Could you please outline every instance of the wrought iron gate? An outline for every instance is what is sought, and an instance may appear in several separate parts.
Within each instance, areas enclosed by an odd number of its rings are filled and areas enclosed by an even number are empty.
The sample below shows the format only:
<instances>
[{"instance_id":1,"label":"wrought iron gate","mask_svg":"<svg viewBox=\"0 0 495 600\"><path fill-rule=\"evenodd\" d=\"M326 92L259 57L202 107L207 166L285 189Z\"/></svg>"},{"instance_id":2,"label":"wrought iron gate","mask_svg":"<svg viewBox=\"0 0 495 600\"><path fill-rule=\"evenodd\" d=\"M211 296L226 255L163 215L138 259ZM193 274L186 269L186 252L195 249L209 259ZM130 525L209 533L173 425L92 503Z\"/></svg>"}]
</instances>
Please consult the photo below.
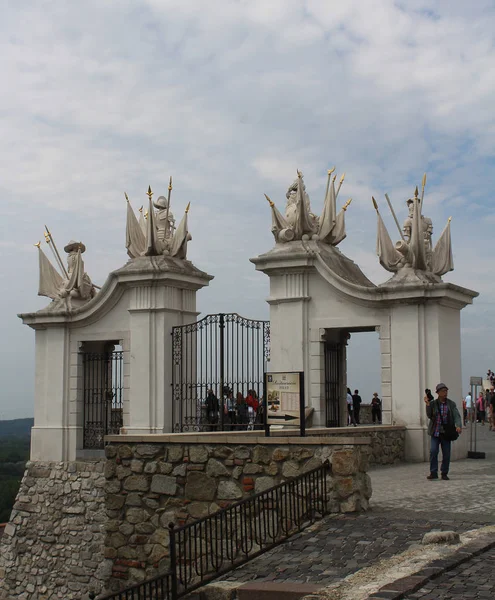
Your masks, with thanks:
<instances>
[{"instance_id":1,"label":"wrought iron gate","mask_svg":"<svg viewBox=\"0 0 495 600\"><path fill-rule=\"evenodd\" d=\"M234 313L226 314L221 313L206 316L198 322L172 328L173 367L172 382L174 432L228 430L252 428L261 421L259 409L263 392L263 376L269 356L269 346L270 336L269 321L251 320Z\"/></svg>"},{"instance_id":2,"label":"wrought iron gate","mask_svg":"<svg viewBox=\"0 0 495 600\"><path fill-rule=\"evenodd\" d=\"M123 423L123 351L113 351L112 352L96 353L82 352L83 366L84 429L83 440L83 447L87 449L98 449L104 447L104 435L118 434Z\"/></svg>"},{"instance_id":3,"label":"wrought iron gate","mask_svg":"<svg viewBox=\"0 0 495 600\"><path fill-rule=\"evenodd\" d=\"M325 389L326 411L326 427L338 427L341 425L340 414L341 387L341 365L342 351L340 343L331 343L327 342L325 345Z\"/></svg>"}]
</instances>

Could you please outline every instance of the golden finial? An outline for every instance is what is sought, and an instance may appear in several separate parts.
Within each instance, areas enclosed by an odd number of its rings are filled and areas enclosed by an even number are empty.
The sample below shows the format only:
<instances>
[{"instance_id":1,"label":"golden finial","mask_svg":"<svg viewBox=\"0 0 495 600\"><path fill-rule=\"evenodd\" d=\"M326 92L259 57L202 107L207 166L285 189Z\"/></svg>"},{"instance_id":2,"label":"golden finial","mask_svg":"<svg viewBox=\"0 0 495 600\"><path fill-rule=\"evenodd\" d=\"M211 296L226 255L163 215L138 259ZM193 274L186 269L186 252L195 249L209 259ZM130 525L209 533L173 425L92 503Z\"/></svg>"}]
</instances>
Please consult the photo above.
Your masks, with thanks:
<instances>
[{"instance_id":1,"label":"golden finial","mask_svg":"<svg viewBox=\"0 0 495 600\"><path fill-rule=\"evenodd\" d=\"M188 202L188 204L185 210L186 215L189 211L190 205L192 203Z\"/></svg>"},{"instance_id":2,"label":"golden finial","mask_svg":"<svg viewBox=\"0 0 495 600\"><path fill-rule=\"evenodd\" d=\"M41 243L39 240L38 242L33 245L39 249L40 249L40 247Z\"/></svg>"},{"instance_id":3,"label":"golden finial","mask_svg":"<svg viewBox=\"0 0 495 600\"><path fill-rule=\"evenodd\" d=\"M418 187L416 186L414 194L415 198L417 199L419 194Z\"/></svg>"},{"instance_id":4,"label":"golden finial","mask_svg":"<svg viewBox=\"0 0 495 600\"><path fill-rule=\"evenodd\" d=\"M426 182L427 178L426 173L424 173L422 181L422 187L424 191L425 185L426 187Z\"/></svg>"},{"instance_id":5,"label":"golden finial","mask_svg":"<svg viewBox=\"0 0 495 600\"><path fill-rule=\"evenodd\" d=\"M128 196L126 192L124 192L125 197L127 202L129 202L129 200Z\"/></svg>"},{"instance_id":6,"label":"golden finial","mask_svg":"<svg viewBox=\"0 0 495 600\"><path fill-rule=\"evenodd\" d=\"M146 192L150 200L151 200L153 193L150 186L149 187L147 192Z\"/></svg>"},{"instance_id":7,"label":"golden finial","mask_svg":"<svg viewBox=\"0 0 495 600\"><path fill-rule=\"evenodd\" d=\"M143 207L142 205L139 209L139 212L142 213L143 211Z\"/></svg>"},{"instance_id":8,"label":"golden finial","mask_svg":"<svg viewBox=\"0 0 495 600\"><path fill-rule=\"evenodd\" d=\"M343 209L345 212L351 203L352 201L352 198L349 198L346 202L343 207Z\"/></svg>"},{"instance_id":9,"label":"golden finial","mask_svg":"<svg viewBox=\"0 0 495 600\"><path fill-rule=\"evenodd\" d=\"M49 233L45 231L44 234L45 240L47 244L49 244L51 240L50 235Z\"/></svg>"},{"instance_id":10,"label":"golden finial","mask_svg":"<svg viewBox=\"0 0 495 600\"><path fill-rule=\"evenodd\" d=\"M344 172L340 180L340 184L342 184L345 178L345 172Z\"/></svg>"},{"instance_id":11,"label":"golden finial","mask_svg":"<svg viewBox=\"0 0 495 600\"><path fill-rule=\"evenodd\" d=\"M329 176L334 172L336 167L335 166L331 169L329 169L327 173L328 173L328 177Z\"/></svg>"},{"instance_id":12,"label":"golden finial","mask_svg":"<svg viewBox=\"0 0 495 600\"><path fill-rule=\"evenodd\" d=\"M172 176L170 176L168 190L170 190L171 192L172 188Z\"/></svg>"},{"instance_id":13,"label":"golden finial","mask_svg":"<svg viewBox=\"0 0 495 600\"><path fill-rule=\"evenodd\" d=\"M450 223L452 219L452 217L451 215L448 219L448 223Z\"/></svg>"},{"instance_id":14,"label":"golden finial","mask_svg":"<svg viewBox=\"0 0 495 600\"><path fill-rule=\"evenodd\" d=\"M266 199L269 203L270 207L273 207L274 205L274 204L271 200L267 194L264 194Z\"/></svg>"},{"instance_id":15,"label":"golden finial","mask_svg":"<svg viewBox=\"0 0 495 600\"><path fill-rule=\"evenodd\" d=\"M372 195L372 199L373 205L376 211L378 211L378 206L376 201Z\"/></svg>"},{"instance_id":16,"label":"golden finial","mask_svg":"<svg viewBox=\"0 0 495 600\"><path fill-rule=\"evenodd\" d=\"M302 172L297 169L297 174L298 178L302 178Z\"/></svg>"},{"instance_id":17,"label":"golden finial","mask_svg":"<svg viewBox=\"0 0 495 600\"><path fill-rule=\"evenodd\" d=\"M336 175L334 175L333 179L332 177L333 181L334 183L336 179Z\"/></svg>"}]
</instances>

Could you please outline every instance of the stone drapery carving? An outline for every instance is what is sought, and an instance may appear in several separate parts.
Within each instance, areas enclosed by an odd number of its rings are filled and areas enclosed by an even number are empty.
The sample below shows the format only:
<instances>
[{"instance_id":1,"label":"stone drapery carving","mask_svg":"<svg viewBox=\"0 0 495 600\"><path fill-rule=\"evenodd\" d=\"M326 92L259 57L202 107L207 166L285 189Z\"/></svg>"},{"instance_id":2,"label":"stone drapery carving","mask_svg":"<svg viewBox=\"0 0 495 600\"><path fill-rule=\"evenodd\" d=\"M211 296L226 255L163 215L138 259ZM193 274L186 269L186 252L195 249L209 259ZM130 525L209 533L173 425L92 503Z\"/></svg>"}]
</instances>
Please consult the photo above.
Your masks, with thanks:
<instances>
[{"instance_id":1,"label":"stone drapery carving","mask_svg":"<svg viewBox=\"0 0 495 600\"><path fill-rule=\"evenodd\" d=\"M403 224L402 230L398 229L402 240L393 243L381 216L376 202L373 197L373 202L377 215L377 246L376 250L380 263L386 270L395 274L393 279L404 280L413 277L433 283L441 281L441 277L448 272L454 270L451 240L450 217L434 248L432 244L433 225L432 220L422 214L422 209L426 176L424 176L422 193L420 199L417 186L413 198L407 199L407 204L409 213ZM399 227L397 219L387 195L387 200L397 225Z\"/></svg>"},{"instance_id":2,"label":"stone drapery carving","mask_svg":"<svg viewBox=\"0 0 495 600\"><path fill-rule=\"evenodd\" d=\"M154 203L152 199L153 193L150 186L148 189L149 205L145 215L140 208L140 219L137 219L126 193L127 205L126 246L129 257L133 259L141 256L158 256L162 255L175 257L181 259L187 259L187 244L192 238L188 228L188 219L189 203L187 206L184 215L177 228L175 226L175 220L170 209L170 199L172 187L172 178L170 178L168 199L161 195Z\"/></svg>"},{"instance_id":3,"label":"stone drapery carving","mask_svg":"<svg viewBox=\"0 0 495 600\"><path fill-rule=\"evenodd\" d=\"M329 170L323 211L320 217L312 213L309 196L306 191L302 173L298 170L296 180L290 185L286 194L287 201L286 205L285 216L281 214L269 197L265 194L272 211L272 230L276 243L285 243L310 238L335 247L346 237L345 224L345 213L351 201L350 198L337 214L336 202L345 174L341 178L338 188L335 190L335 175L332 179L333 169Z\"/></svg>"},{"instance_id":4,"label":"stone drapery carving","mask_svg":"<svg viewBox=\"0 0 495 600\"><path fill-rule=\"evenodd\" d=\"M40 243L36 244L39 254L39 280L38 295L48 297L55 301L57 306L63 302L69 310L74 303L80 306L95 296L96 289L85 270L82 255L86 249L85 244L71 240L63 249L68 254L66 270L49 231L45 236L46 242L50 244L57 262L63 273L61 276L41 248Z\"/></svg>"}]
</instances>

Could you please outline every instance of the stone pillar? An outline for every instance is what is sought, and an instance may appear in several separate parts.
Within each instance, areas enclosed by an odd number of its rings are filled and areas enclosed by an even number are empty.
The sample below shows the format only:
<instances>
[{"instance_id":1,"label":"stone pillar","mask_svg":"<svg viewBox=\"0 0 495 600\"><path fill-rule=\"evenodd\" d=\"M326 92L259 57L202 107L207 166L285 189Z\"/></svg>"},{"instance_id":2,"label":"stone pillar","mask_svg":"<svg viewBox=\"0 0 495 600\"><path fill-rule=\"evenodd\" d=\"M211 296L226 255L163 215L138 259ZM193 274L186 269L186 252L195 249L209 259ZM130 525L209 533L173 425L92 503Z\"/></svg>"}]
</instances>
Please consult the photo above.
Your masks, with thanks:
<instances>
[{"instance_id":1,"label":"stone pillar","mask_svg":"<svg viewBox=\"0 0 495 600\"><path fill-rule=\"evenodd\" d=\"M160 287L153 283L132 289L129 309L131 346L130 365L130 387L129 420L124 425L126 433L172 433L172 327L194 322L198 314L196 310L196 290L187 288L187 282L182 282L178 279Z\"/></svg>"},{"instance_id":2,"label":"stone pillar","mask_svg":"<svg viewBox=\"0 0 495 600\"><path fill-rule=\"evenodd\" d=\"M69 372L69 332L65 323L56 326L41 328L36 328L35 343L35 376L34 425L31 436L31 460L46 460L51 461L72 460L76 455L68 447L68 406L66 400L68 396Z\"/></svg>"},{"instance_id":3,"label":"stone pillar","mask_svg":"<svg viewBox=\"0 0 495 600\"><path fill-rule=\"evenodd\" d=\"M428 420L426 416L424 401L424 390L429 387L435 396L435 385L443 381L449 388L449 398L455 401L462 416L461 352L460 345L460 307L446 297L441 301L433 300L415 304L397 304L391 308L391 347L393 366L391 379L392 395L392 412L394 424L406 424L406 460L419 461L429 461L429 439L427 433ZM453 445L453 457L458 458L466 455L467 445L467 435L462 435Z\"/></svg>"}]
</instances>

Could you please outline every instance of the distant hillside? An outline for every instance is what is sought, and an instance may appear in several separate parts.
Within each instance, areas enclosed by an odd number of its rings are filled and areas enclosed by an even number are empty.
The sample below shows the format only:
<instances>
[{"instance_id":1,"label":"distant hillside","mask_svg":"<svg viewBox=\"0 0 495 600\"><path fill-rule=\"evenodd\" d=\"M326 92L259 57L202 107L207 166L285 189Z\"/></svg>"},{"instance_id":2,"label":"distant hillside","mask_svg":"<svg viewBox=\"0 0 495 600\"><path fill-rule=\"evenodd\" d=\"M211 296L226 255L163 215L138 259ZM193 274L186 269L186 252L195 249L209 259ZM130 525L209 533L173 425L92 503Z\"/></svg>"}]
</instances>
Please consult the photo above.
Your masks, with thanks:
<instances>
[{"instance_id":1,"label":"distant hillside","mask_svg":"<svg viewBox=\"0 0 495 600\"><path fill-rule=\"evenodd\" d=\"M34 418L23 418L25 419L4 420L0 420L0 438L13 437L30 437L31 432L34 422Z\"/></svg>"}]
</instances>

